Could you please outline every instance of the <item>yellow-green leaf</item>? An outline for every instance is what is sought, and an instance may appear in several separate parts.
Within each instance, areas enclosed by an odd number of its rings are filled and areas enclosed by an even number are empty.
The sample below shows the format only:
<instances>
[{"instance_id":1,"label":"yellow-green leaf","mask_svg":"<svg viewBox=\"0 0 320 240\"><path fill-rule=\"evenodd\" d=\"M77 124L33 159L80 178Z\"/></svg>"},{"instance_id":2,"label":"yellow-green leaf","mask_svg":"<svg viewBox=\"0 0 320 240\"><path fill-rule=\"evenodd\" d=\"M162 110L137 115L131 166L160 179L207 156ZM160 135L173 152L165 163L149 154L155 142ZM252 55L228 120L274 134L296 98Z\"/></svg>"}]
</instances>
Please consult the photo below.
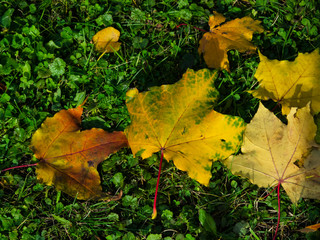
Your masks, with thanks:
<instances>
[{"instance_id":1,"label":"yellow-green leaf","mask_svg":"<svg viewBox=\"0 0 320 240\"><path fill-rule=\"evenodd\" d=\"M211 176L211 169L212 161L224 159L237 150L241 141L243 132L245 125L241 118L221 114L212 110L212 102L216 101L219 93L213 87L213 82L217 76L217 72L212 72L206 68L196 72L192 70L187 70L180 81L171 85L163 85L159 87L153 87L147 92L139 93L137 89L130 90L127 94L127 107L129 111L131 119L131 125L124 131L128 138L129 144L134 154L142 150L142 158L148 158L154 153L163 149L164 156L168 161L172 160L178 169L188 172L189 176L203 184L207 185Z\"/></svg>"},{"instance_id":2,"label":"yellow-green leaf","mask_svg":"<svg viewBox=\"0 0 320 240\"><path fill-rule=\"evenodd\" d=\"M121 43L118 42L120 36L120 32L116 29L112 27L108 27L96 33L93 37L93 42L95 46L96 51L103 52L115 52L119 50L120 48Z\"/></svg>"},{"instance_id":3,"label":"yellow-green leaf","mask_svg":"<svg viewBox=\"0 0 320 240\"><path fill-rule=\"evenodd\" d=\"M319 48L311 53L299 53L297 57L294 61L289 61L285 60L281 61L277 60L270 60L259 52L260 62L255 75L259 82L259 89L251 91L254 97L264 100L272 99L282 105L282 113L286 115L290 112L290 107L296 107L301 108L307 105L308 102L311 102L311 110L313 114L320 112L320 59Z\"/></svg>"},{"instance_id":4,"label":"yellow-green leaf","mask_svg":"<svg viewBox=\"0 0 320 240\"><path fill-rule=\"evenodd\" d=\"M241 52L252 52L256 50L256 48L251 42L253 33L256 32L260 33L264 31L259 22L247 16L240 19L236 19L225 23L224 24L225 18L220 14L214 11L214 15L209 17L210 32L204 34L200 41L200 45L198 50L199 54L203 54L204 59L209 68L224 69L230 72L227 52L232 49L235 49ZM222 25L219 24L223 23Z\"/></svg>"}]
</instances>

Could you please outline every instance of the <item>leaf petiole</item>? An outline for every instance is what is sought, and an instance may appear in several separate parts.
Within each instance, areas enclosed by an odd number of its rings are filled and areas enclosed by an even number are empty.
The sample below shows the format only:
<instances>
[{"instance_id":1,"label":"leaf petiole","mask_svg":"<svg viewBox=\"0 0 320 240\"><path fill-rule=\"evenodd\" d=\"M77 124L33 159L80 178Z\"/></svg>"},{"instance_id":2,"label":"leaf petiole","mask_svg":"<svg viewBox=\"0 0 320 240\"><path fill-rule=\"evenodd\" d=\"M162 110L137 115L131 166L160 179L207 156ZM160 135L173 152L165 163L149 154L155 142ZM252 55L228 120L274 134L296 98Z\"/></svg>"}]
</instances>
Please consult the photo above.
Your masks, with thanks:
<instances>
[{"instance_id":1,"label":"leaf petiole","mask_svg":"<svg viewBox=\"0 0 320 240\"><path fill-rule=\"evenodd\" d=\"M29 164L17 166L12 167L1 170L0 171L0 172L4 172L10 170L19 168L23 168L28 167L35 166L39 163L35 163L33 164Z\"/></svg>"},{"instance_id":2,"label":"leaf petiole","mask_svg":"<svg viewBox=\"0 0 320 240\"><path fill-rule=\"evenodd\" d=\"M274 187L267 195L262 198L262 199L266 199L269 195L271 195L272 192L276 189L277 189L278 185Z\"/></svg>"},{"instance_id":3,"label":"leaf petiole","mask_svg":"<svg viewBox=\"0 0 320 240\"><path fill-rule=\"evenodd\" d=\"M273 239L274 240L276 239L277 233L279 228L280 218L280 210L281 212L280 205L280 190L281 182L279 182L277 186L277 190L278 206L278 217L277 224L275 232Z\"/></svg>"},{"instance_id":4,"label":"leaf petiole","mask_svg":"<svg viewBox=\"0 0 320 240\"><path fill-rule=\"evenodd\" d=\"M157 215L156 203L158 191L158 189L160 178L161 171L163 158L163 152L164 148L161 148L161 155L160 162L159 166L158 175L157 181L155 194L153 208L152 219L155 219Z\"/></svg>"}]
</instances>

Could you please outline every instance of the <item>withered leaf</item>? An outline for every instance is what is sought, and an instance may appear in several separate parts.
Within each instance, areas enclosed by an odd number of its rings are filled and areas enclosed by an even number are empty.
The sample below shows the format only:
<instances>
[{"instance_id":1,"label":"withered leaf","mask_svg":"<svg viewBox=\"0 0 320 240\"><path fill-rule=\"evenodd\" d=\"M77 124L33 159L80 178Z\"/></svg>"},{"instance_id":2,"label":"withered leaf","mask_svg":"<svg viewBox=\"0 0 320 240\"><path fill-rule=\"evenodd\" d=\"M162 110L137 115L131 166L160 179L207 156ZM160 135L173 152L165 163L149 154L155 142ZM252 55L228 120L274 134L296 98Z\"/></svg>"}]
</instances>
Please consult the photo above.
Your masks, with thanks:
<instances>
[{"instance_id":1,"label":"withered leaf","mask_svg":"<svg viewBox=\"0 0 320 240\"><path fill-rule=\"evenodd\" d=\"M320 180L318 176L320 175L320 162L316 160L315 154L318 152L314 151L310 154L312 147L315 146L314 139L316 127L311 114L309 106L298 110L294 107L288 116L288 126L283 123L271 112L260 103L258 111L250 123L248 124L244 134L244 142L241 148L242 154L229 157L225 162L234 174L246 177L253 183L261 187L271 187L280 184L284 189L293 203L297 203L300 198L315 198L320 199ZM295 162L299 162L302 167L299 167Z\"/></svg>"},{"instance_id":2,"label":"withered leaf","mask_svg":"<svg viewBox=\"0 0 320 240\"><path fill-rule=\"evenodd\" d=\"M62 110L51 117L47 118L38 130L34 134L31 141L31 147L36 157L39 161L36 171L39 180L48 185L53 185L59 190L79 199L107 198L102 191L100 183L100 177L97 168L98 164L107 158L110 154L115 152L121 148L127 146L127 140L123 132L115 132L109 133L101 129L94 128L89 130L80 131L81 116L84 109L80 106L74 109Z\"/></svg>"},{"instance_id":3,"label":"withered leaf","mask_svg":"<svg viewBox=\"0 0 320 240\"><path fill-rule=\"evenodd\" d=\"M225 23L225 17L217 12L213 12L213 16L209 17L210 32L205 33L200 41L200 45L198 50L199 54L203 54L204 59L206 63L209 68L224 69L230 72L228 57L227 52L232 49L235 49L241 52L253 52L257 49L251 42L254 31L260 33L264 31L259 22L247 16L239 19L239 18Z\"/></svg>"}]
</instances>

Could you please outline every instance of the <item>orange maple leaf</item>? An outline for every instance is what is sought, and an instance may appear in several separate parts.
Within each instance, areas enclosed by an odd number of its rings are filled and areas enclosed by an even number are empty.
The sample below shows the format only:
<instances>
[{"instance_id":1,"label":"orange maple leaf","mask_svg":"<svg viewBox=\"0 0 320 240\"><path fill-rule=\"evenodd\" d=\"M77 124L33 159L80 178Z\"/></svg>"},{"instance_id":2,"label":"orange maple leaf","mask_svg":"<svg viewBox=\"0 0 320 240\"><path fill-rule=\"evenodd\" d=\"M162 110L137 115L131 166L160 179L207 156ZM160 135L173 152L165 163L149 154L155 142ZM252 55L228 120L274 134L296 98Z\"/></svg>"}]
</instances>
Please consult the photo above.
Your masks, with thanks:
<instances>
[{"instance_id":1,"label":"orange maple leaf","mask_svg":"<svg viewBox=\"0 0 320 240\"><path fill-rule=\"evenodd\" d=\"M225 23L225 17L217 12L213 12L214 16L210 16L209 20L210 32L205 33L200 41L200 45L198 50L199 54L203 54L204 59L209 68L224 69L230 72L227 52L232 49L235 49L241 52L252 52L256 50L256 48L251 42L253 33L256 32L260 33L264 31L260 25L260 21L253 20L253 19L247 16L240 19L239 18Z\"/></svg>"},{"instance_id":2,"label":"orange maple leaf","mask_svg":"<svg viewBox=\"0 0 320 240\"><path fill-rule=\"evenodd\" d=\"M106 196L102 191L100 184L100 178L97 169L98 164L104 160L112 153L128 145L127 140L123 132L117 132L109 133L101 129L94 128L89 130L80 131L81 116L84 109L80 106L74 109L62 110L56 114L51 118L47 118L38 130L34 134L31 141L31 146L36 158L40 160L36 168L37 177L40 181L48 185L55 185L56 188L74 197L84 200L94 198L105 198Z\"/></svg>"},{"instance_id":3,"label":"orange maple leaf","mask_svg":"<svg viewBox=\"0 0 320 240\"><path fill-rule=\"evenodd\" d=\"M305 233L313 232L317 231L320 227L320 223L316 224L313 225L307 226L304 228L299 230L300 232Z\"/></svg>"}]
</instances>

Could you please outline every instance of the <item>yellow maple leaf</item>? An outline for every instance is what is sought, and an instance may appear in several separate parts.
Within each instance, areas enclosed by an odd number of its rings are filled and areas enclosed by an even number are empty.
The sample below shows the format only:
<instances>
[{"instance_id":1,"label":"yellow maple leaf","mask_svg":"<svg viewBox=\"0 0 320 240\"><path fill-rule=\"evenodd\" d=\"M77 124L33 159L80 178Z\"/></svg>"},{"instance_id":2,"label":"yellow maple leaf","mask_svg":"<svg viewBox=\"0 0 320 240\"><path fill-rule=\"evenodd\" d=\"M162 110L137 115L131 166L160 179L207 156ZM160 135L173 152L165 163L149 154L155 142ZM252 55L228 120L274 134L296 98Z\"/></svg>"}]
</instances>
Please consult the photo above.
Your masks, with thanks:
<instances>
[{"instance_id":1,"label":"yellow maple leaf","mask_svg":"<svg viewBox=\"0 0 320 240\"><path fill-rule=\"evenodd\" d=\"M311 110L313 114L320 112L320 59L319 48L311 53L299 53L297 57L294 61L289 61L285 60L281 61L277 60L270 60L259 52L260 60L255 76L259 82L259 89L250 91L254 97L264 100L272 99L282 105L282 114L287 115L290 111L291 106L301 108L307 105L308 102L311 102Z\"/></svg>"},{"instance_id":2,"label":"yellow maple leaf","mask_svg":"<svg viewBox=\"0 0 320 240\"><path fill-rule=\"evenodd\" d=\"M97 168L98 164L104 160L112 153L123 147L127 147L127 140L123 132L116 132L110 133L103 130L94 128L89 130L80 131L81 116L84 109L80 106L74 109L62 110L51 117L46 119L39 129L32 135L31 146L36 158L39 159L36 171L38 180L48 185L55 185L56 189L60 190L70 195L79 199L104 198L107 195L102 192L102 188L100 184L100 177Z\"/></svg>"},{"instance_id":3,"label":"yellow maple leaf","mask_svg":"<svg viewBox=\"0 0 320 240\"><path fill-rule=\"evenodd\" d=\"M281 184L284 189L293 203L296 203L302 197L320 199L320 180L318 176L320 175L320 165L318 160L316 165L314 158L306 157L311 152L311 147L315 145L314 139L316 128L311 114L309 106L298 110L294 107L288 116L288 126L283 123L272 113L260 103L258 111L250 123L248 124L244 134L244 140L241 149L242 154L228 158L225 163L231 170L233 174L248 178L252 183L256 184L260 187L272 187ZM304 166L300 168L294 163L299 160Z\"/></svg>"},{"instance_id":4,"label":"yellow maple leaf","mask_svg":"<svg viewBox=\"0 0 320 240\"><path fill-rule=\"evenodd\" d=\"M251 42L253 33L256 32L260 33L263 32L263 28L260 25L260 21L253 20L252 18L246 16L240 19L239 18L222 24L225 20L224 16L216 12L215 11L213 16L210 16L209 20L210 32L204 34L200 41L200 45L198 50L199 54L203 54L204 59L208 67L212 68L221 69L225 69L229 72L229 64L227 52L232 49L235 49L241 52L252 52L256 50L256 48Z\"/></svg>"},{"instance_id":5,"label":"yellow maple leaf","mask_svg":"<svg viewBox=\"0 0 320 240\"><path fill-rule=\"evenodd\" d=\"M120 32L116 29L112 27L108 27L96 33L93 37L93 39L92 39L95 46L96 51L107 53L105 52L115 52L119 50L120 48L121 43L119 42L118 41L120 36Z\"/></svg>"},{"instance_id":6,"label":"yellow maple leaf","mask_svg":"<svg viewBox=\"0 0 320 240\"><path fill-rule=\"evenodd\" d=\"M196 72L189 70L184 74L181 80L174 84L170 85L163 85L159 87L153 87L147 92L139 93L137 89L130 90L127 94L127 107L129 111L131 119L131 124L125 131L130 146L134 155L143 149L142 158L147 158L156 152L162 151L166 160L172 160L177 168L184 171L187 171L189 176L204 185L208 185L211 175L212 160L218 160L225 159L237 150L241 142L242 137L242 133L245 127L244 121L240 118L221 114L212 110L212 104L209 103L217 100L218 92L212 86L214 80L217 76L217 72L212 72L207 69L203 69Z\"/></svg>"}]
</instances>

